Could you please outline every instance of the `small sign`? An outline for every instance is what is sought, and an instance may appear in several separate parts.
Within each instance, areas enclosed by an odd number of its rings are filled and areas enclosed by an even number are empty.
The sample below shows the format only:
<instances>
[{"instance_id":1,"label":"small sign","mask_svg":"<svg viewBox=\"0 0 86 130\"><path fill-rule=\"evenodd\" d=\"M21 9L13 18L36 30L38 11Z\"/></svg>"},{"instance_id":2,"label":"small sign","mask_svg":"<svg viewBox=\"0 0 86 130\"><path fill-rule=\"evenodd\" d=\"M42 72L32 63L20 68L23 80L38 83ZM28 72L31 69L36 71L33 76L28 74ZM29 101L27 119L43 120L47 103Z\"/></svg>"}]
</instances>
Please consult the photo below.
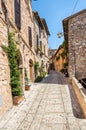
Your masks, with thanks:
<instances>
[{"instance_id":1,"label":"small sign","mask_svg":"<svg viewBox=\"0 0 86 130\"><path fill-rule=\"evenodd\" d=\"M2 105L2 96L0 94L0 108Z\"/></svg>"}]
</instances>

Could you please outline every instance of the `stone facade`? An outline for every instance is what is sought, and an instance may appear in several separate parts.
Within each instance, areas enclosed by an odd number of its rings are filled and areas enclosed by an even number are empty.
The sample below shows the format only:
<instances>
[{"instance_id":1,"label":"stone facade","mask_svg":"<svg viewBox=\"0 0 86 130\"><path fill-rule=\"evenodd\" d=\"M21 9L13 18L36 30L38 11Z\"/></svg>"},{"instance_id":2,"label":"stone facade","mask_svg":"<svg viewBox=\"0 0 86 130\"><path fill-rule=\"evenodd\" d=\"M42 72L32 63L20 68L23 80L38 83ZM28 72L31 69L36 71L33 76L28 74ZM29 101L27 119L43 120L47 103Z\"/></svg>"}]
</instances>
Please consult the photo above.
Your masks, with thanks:
<instances>
[{"instance_id":1,"label":"stone facade","mask_svg":"<svg viewBox=\"0 0 86 130\"><path fill-rule=\"evenodd\" d=\"M66 58L62 58L61 54L63 53L64 49L61 47L59 47L54 56L53 59L54 64L55 68L56 71L60 71L64 68L63 64L64 65L65 62L66 64Z\"/></svg>"},{"instance_id":2,"label":"stone facade","mask_svg":"<svg viewBox=\"0 0 86 130\"><path fill-rule=\"evenodd\" d=\"M47 71L53 70L55 68L54 65L53 61L53 57L55 54L57 50L55 49L49 49L48 51L49 63L49 70Z\"/></svg>"},{"instance_id":3,"label":"stone facade","mask_svg":"<svg viewBox=\"0 0 86 130\"><path fill-rule=\"evenodd\" d=\"M49 62L48 57L48 35L50 35L46 27L47 25L45 27L46 22L44 25L44 22L42 18L41 19L38 13L39 12L33 12L34 22L34 42L35 46L34 47L36 55L35 56L36 61L40 62L39 63L40 68L44 70L43 71L47 72L48 70L48 60Z\"/></svg>"},{"instance_id":4,"label":"stone facade","mask_svg":"<svg viewBox=\"0 0 86 130\"><path fill-rule=\"evenodd\" d=\"M78 79L82 79L86 78L86 10L84 10L76 14L73 14L75 15L69 17L64 20L63 21L64 30L65 36L66 41L68 41L69 57L69 72L70 76L74 76Z\"/></svg>"},{"instance_id":5,"label":"stone facade","mask_svg":"<svg viewBox=\"0 0 86 130\"><path fill-rule=\"evenodd\" d=\"M49 50L49 57L50 55L49 59L50 65L50 69L55 69L53 70L59 71L64 70L62 69L67 68L67 65L64 64L67 64L67 57L64 53L64 48L61 46L63 45L59 46L59 48L53 52L51 51L53 50ZM52 53L52 57L51 55ZM51 53L50 54L50 52L51 52Z\"/></svg>"},{"instance_id":6,"label":"stone facade","mask_svg":"<svg viewBox=\"0 0 86 130\"><path fill-rule=\"evenodd\" d=\"M0 102L0 116L2 116L5 112L6 111L10 108L12 107L12 98L10 84L10 72L8 60L6 53L4 52L1 46L4 45L8 46L6 45L8 45L8 41L7 26L5 20L5 18L2 10L0 7L1 11L0 9L1 13L0 18L0 99L1 97ZM1 4L0 6L1 8Z\"/></svg>"},{"instance_id":7,"label":"stone facade","mask_svg":"<svg viewBox=\"0 0 86 130\"><path fill-rule=\"evenodd\" d=\"M40 61L39 57L40 56L36 54L35 49L35 35L34 22L32 10L31 3L31 1L25 0L19 0L19 1L15 0L1 0L0 3L0 117L8 110L12 107L13 104L12 97L10 82L10 70L7 55L3 50L1 46L4 45L8 46L8 29L9 31L9 32L13 32L15 35L14 40L15 38L15 43L16 43L20 53L19 65L19 69L21 74L20 76L21 82L21 86L25 91L25 69L26 67L28 77L30 82L33 82L35 78L34 69L34 63L36 60ZM43 61L46 65L48 61L48 54L47 56L48 50L48 34L46 33L46 29L45 27L43 31L44 31L46 35L46 39L42 39L41 37L41 40L44 44L46 49L45 54L43 60ZM20 13L20 17L19 15L21 21L19 21L19 19L17 19L20 23L20 27L16 24L15 11L15 2L19 2L20 1ZM19 4L18 7L17 9L19 9ZM44 70L47 71L47 70L48 69ZM39 30L39 27L38 28Z\"/></svg>"}]
</instances>

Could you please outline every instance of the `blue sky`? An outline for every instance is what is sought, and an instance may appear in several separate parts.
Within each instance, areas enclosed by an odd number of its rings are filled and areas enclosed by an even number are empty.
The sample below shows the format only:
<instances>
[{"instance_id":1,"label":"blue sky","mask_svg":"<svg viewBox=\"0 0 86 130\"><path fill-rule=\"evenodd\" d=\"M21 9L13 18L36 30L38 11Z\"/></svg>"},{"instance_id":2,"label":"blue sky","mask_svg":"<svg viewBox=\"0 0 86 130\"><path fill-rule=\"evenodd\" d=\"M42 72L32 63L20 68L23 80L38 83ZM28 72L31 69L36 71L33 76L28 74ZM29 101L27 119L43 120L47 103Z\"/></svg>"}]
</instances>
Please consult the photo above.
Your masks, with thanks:
<instances>
[{"instance_id":1,"label":"blue sky","mask_svg":"<svg viewBox=\"0 0 86 130\"><path fill-rule=\"evenodd\" d=\"M62 22L63 19L71 15L75 4L77 0L39 0L37 1L33 1L32 6L32 7L34 11L38 11L41 18L45 18L50 32L51 34L51 36L49 38L49 48L55 49L56 47L56 50L63 41L65 39L62 37L63 38L58 38L57 35L57 33L63 31ZM86 0L79 0L77 5L73 13L73 14L80 11L84 9L86 9Z\"/></svg>"}]
</instances>

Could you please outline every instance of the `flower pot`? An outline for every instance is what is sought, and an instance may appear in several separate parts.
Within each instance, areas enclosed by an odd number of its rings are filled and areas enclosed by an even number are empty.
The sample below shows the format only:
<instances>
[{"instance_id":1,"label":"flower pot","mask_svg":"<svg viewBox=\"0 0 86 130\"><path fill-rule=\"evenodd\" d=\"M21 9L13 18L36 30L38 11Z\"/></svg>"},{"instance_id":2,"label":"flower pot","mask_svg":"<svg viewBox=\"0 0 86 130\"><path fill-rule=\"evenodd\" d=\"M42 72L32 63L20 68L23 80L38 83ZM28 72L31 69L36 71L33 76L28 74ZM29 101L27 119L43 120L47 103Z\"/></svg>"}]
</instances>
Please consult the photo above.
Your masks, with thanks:
<instances>
[{"instance_id":1,"label":"flower pot","mask_svg":"<svg viewBox=\"0 0 86 130\"><path fill-rule=\"evenodd\" d=\"M26 85L25 88L25 90L30 90L30 86L32 85Z\"/></svg>"},{"instance_id":2,"label":"flower pot","mask_svg":"<svg viewBox=\"0 0 86 130\"><path fill-rule=\"evenodd\" d=\"M24 100L24 96L14 96L13 99L13 103L14 105L18 105Z\"/></svg>"}]
</instances>

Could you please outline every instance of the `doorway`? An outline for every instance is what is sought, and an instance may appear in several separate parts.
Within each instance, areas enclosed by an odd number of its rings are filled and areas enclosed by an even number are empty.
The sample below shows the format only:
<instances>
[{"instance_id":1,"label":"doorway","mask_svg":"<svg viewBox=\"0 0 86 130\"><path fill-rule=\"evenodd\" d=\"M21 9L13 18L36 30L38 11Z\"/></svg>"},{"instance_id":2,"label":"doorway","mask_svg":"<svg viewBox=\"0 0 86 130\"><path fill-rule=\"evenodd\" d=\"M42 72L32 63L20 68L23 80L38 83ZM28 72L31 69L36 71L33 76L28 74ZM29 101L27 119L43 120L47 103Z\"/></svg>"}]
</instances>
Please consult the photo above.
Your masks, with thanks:
<instances>
[{"instance_id":1,"label":"doorway","mask_svg":"<svg viewBox=\"0 0 86 130\"><path fill-rule=\"evenodd\" d=\"M31 58L29 61L29 67L30 77L30 81L33 81L33 62Z\"/></svg>"}]
</instances>

